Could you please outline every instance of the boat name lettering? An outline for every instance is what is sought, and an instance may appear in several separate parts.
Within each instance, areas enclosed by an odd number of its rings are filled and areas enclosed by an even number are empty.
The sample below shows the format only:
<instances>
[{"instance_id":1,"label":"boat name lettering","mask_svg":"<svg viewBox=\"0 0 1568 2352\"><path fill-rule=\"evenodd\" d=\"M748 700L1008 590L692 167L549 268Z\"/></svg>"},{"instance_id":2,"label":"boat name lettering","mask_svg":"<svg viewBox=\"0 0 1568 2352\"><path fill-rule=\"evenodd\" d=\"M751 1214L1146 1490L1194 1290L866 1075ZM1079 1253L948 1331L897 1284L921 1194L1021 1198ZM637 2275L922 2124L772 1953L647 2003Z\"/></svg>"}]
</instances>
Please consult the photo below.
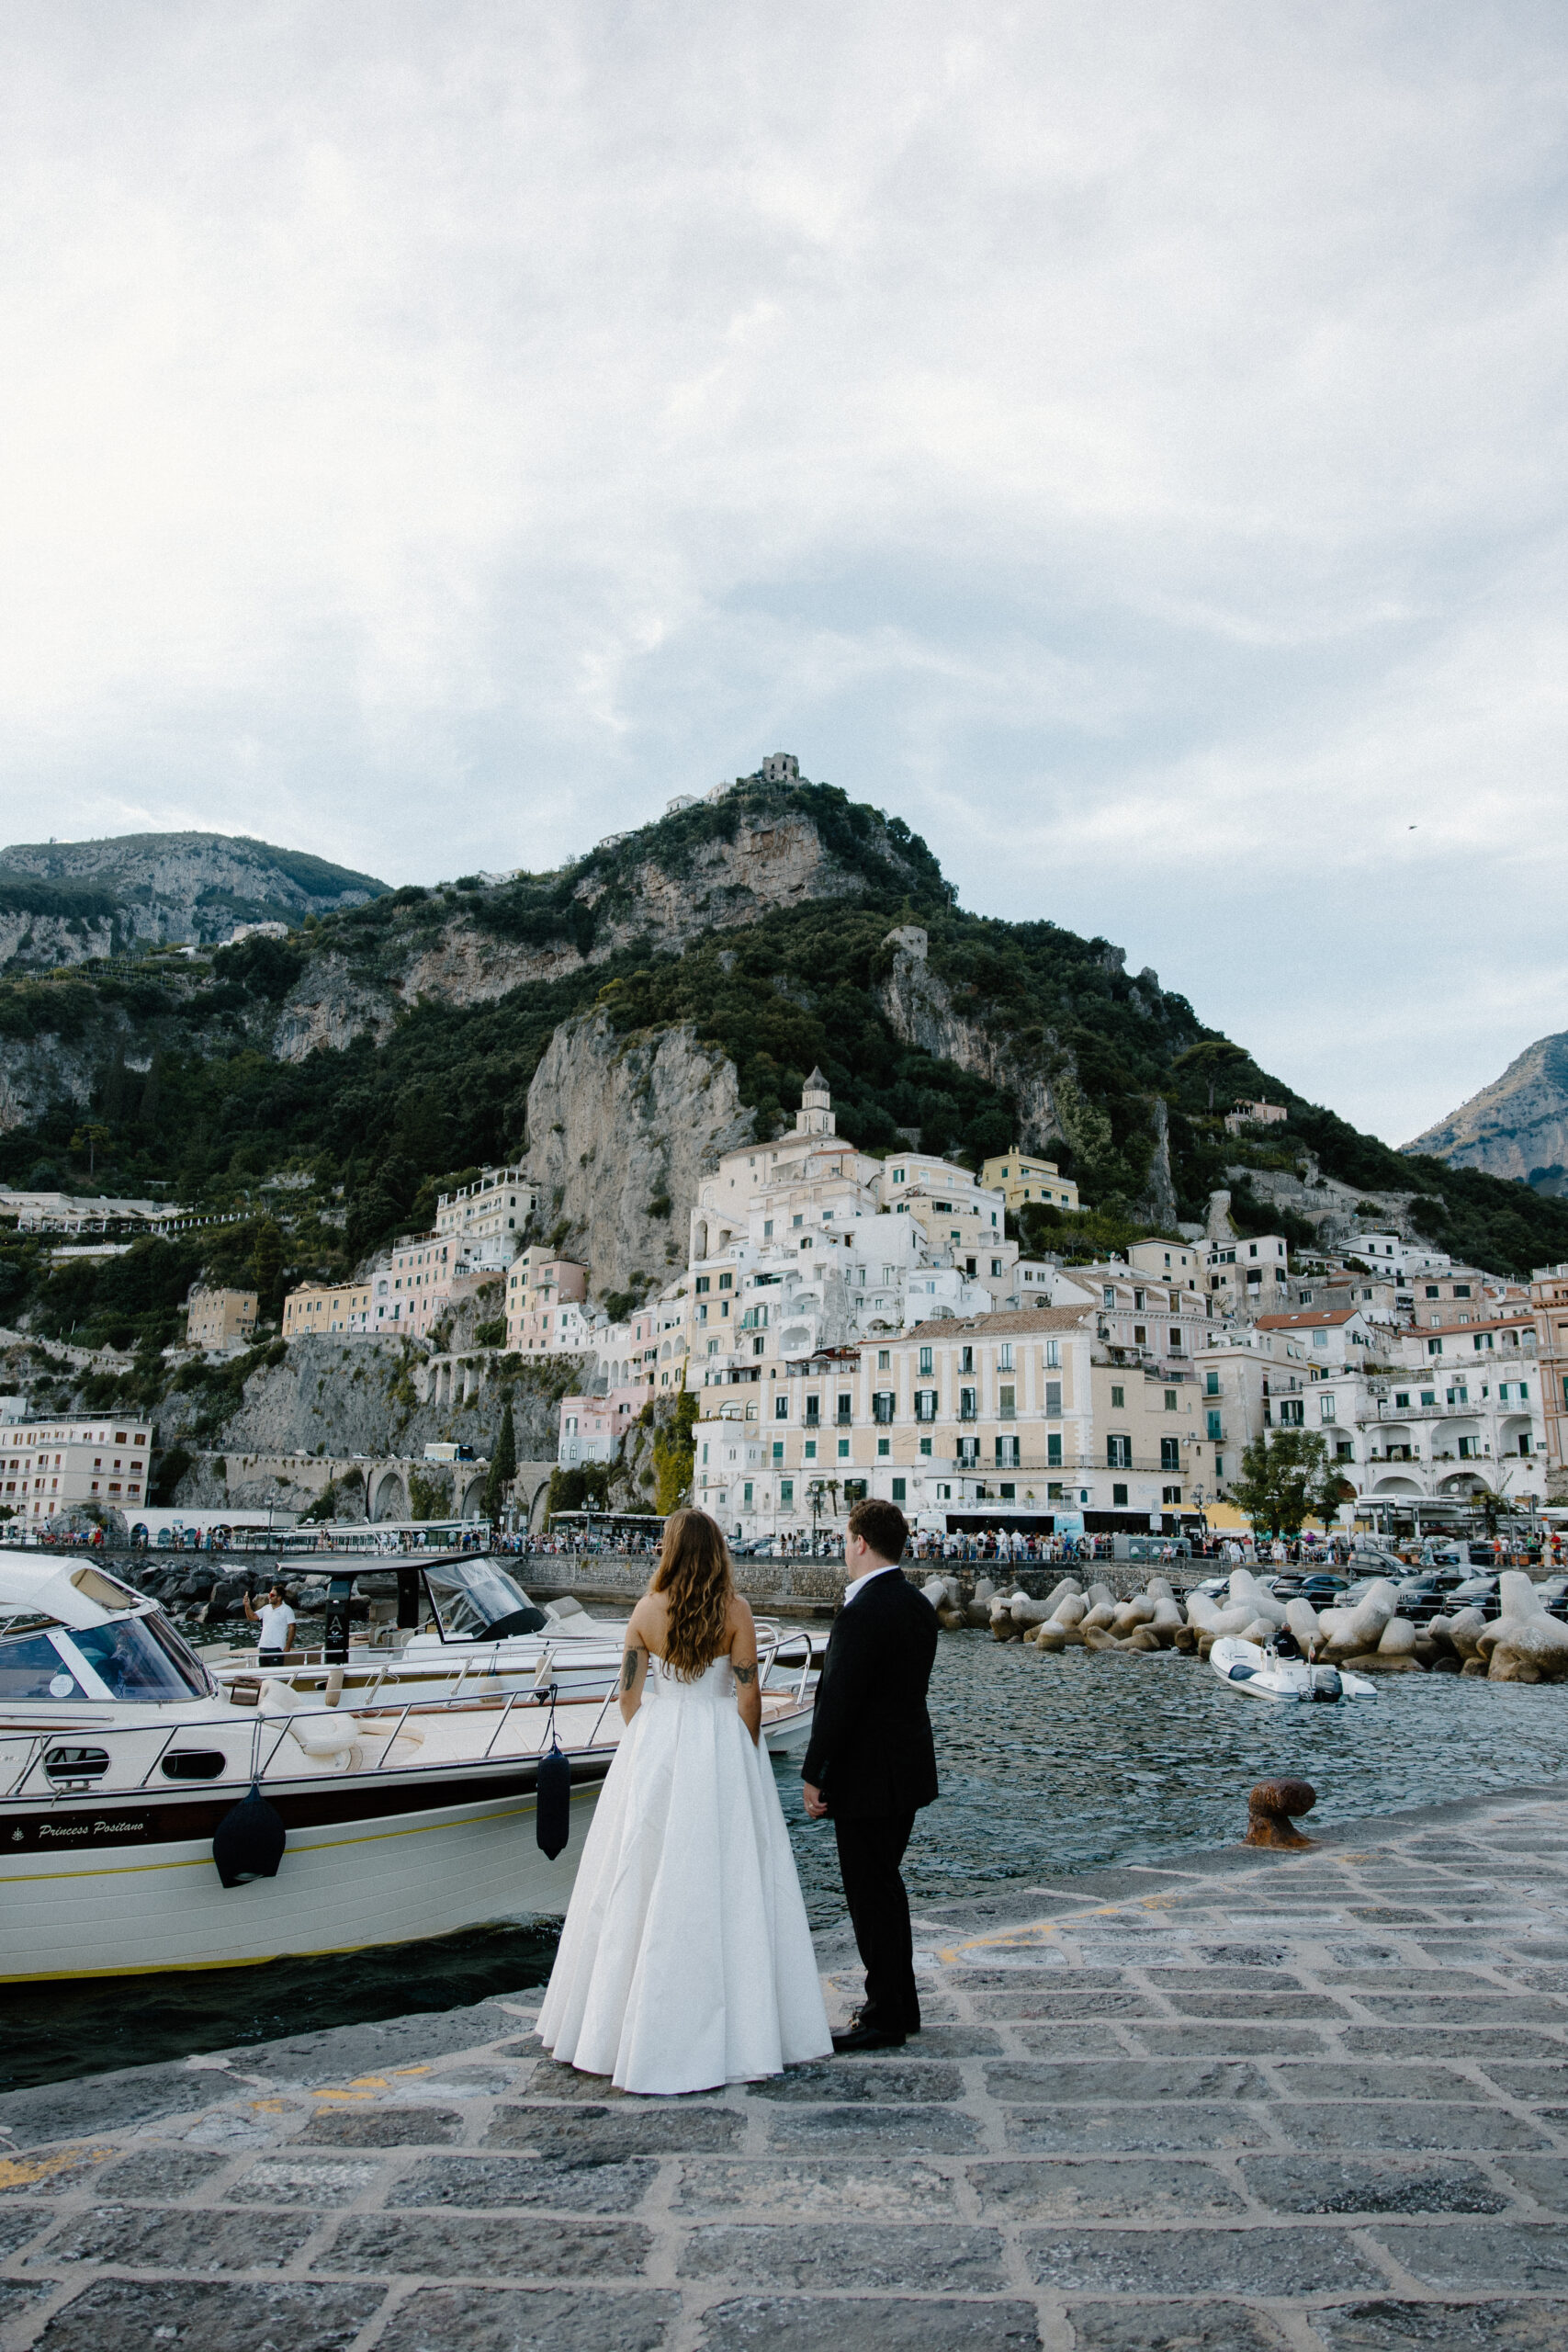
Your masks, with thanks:
<instances>
[{"instance_id":1,"label":"boat name lettering","mask_svg":"<svg viewBox=\"0 0 1568 2352\"><path fill-rule=\"evenodd\" d=\"M89 1823L62 1824L44 1823L38 1826L37 1835L40 1842L47 1840L73 1840L100 1837L141 1836L146 1834L147 1824L144 1818L115 1817L96 1819ZM14 1835L14 1841L21 1838L24 1833L18 1829Z\"/></svg>"}]
</instances>

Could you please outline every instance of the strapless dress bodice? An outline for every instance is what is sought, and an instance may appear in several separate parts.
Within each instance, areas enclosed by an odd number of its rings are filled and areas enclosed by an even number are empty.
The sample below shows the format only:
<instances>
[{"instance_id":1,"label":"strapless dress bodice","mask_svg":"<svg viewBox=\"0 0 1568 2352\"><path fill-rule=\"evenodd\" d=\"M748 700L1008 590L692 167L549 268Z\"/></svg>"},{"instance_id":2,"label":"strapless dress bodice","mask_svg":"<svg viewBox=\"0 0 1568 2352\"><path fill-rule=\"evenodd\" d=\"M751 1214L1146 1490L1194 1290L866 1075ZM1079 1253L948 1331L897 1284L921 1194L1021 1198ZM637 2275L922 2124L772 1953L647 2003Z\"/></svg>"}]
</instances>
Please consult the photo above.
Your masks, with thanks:
<instances>
[{"instance_id":1,"label":"strapless dress bodice","mask_svg":"<svg viewBox=\"0 0 1568 2352\"><path fill-rule=\"evenodd\" d=\"M643 1703L699 1706L735 1703L736 1685L730 1659L727 1654L714 1660L700 1677L691 1679L682 1679L664 1660L651 1655L643 1690Z\"/></svg>"}]
</instances>

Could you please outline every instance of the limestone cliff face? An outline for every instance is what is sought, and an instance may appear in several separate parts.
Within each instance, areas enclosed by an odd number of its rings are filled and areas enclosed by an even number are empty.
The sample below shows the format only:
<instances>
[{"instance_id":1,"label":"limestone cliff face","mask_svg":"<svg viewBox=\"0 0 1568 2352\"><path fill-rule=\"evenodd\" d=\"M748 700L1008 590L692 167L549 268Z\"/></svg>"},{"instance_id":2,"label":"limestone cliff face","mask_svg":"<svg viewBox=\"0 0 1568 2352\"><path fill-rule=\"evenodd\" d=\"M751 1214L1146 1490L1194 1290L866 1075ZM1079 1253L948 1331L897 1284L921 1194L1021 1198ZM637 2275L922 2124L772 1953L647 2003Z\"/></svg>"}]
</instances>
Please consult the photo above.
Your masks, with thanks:
<instances>
[{"instance_id":1,"label":"limestone cliff face","mask_svg":"<svg viewBox=\"0 0 1568 2352\"><path fill-rule=\"evenodd\" d=\"M273 1053L282 1062L299 1062L319 1047L340 1049L367 1030L378 1044L389 1034L396 1021L396 1001L386 990L355 979L344 956L331 955L318 957L302 975L282 1003L273 1040Z\"/></svg>"},{"instance_id":2,"label":"limestone cliff face","mask_svg":"<svg viewBox=\"0 0 1568 2352\"><path fill-rule=\"evenodd\" d=\"M1476 1168L1501 1177L1529 1181L1533 1170L1568 1170L1568 1033L1558 1033L1537 1041L1517 1057L1498 1078L1446 1117L1402 1148L1411 1153L1429 1154L1453 1165Z\"/></svg>"},{"instance_id":3,"label":"limestone cliff face","mask_svg":"<svg viewBox=\"0 0 1568 2352\"><path fill-rule=\"evenodd\" d=\"M576 895L596 910L607 901L618 906L628 885L636 913L612 913L595 944L595 958L648 933L660 949L677 952L705 929L748 923L767 911L812 899L851 895L862 886L862 878L845 869L830 854L811 819L798 812L757 810L741 816L733 840L715 839L694 853L689 870L674 873L655 853L612 884L593 874L579 885Z\"/></svg>"},{"instance_id":4,"label":"limestone cliff face","mask_svg":"<svg viewBox=\"0 0 1568 2352\"><path fill-rule=\"evenodd\" d=\"M100 1075L100 1058L90 1050L47 1035L30 1040L0 1039L0 1133L38 1122L51 1104L64 1101L84 1111L88 1106L96 1076Z\"/></svg>"},{"instance_id":5,"label":"limestone cliff face","mask_svg":"<svg viewBox=\"0 0 1568 2352\"><path fill-rule=\"evenodd\" d=\"M221 1446L231 1455L322 1453L331 1457L379 1456L394 1450L417 1456L428 1442L466 1441L485 1456L500 1432L503 1406L495 1380L464 1404L459 1385L454 1400L436 1403L430 1382L414 1378L423 1363L417 1352L370 1339L350 1341L315 1335L291 1343L284 1363L258 1367L245 1385L243 1403L222 1430ZM520 1455L554 1454L558 1433L555 1383L526 1370L513 1387L515 1439ZM199 1402L175 1391L158 1410L159 1441L165 1447L180 1441L199 1411Z\"/></svg>"},{"instance_id":6,"label":"limestone cliff face","mask_svg":"<svg viewBox=\"0 0 1568 2352\"><path fill-rule=\"evenodd\" d=\"M1019 1143L1028 1151L1044 1151L1053 1139L1067 1134L1048 1081L1040 1072L1023 1069L1005 1044L993 1039L983 1025L957 1012L946 986L926 961L925 933L911 925L888 934L894 952L893 968L880 984L879 996L891 1024L903 1042L940 1057L1013 1094L1019 1109Z\"/></svg>"},{"instance_id":7,"label":"limestone cliff face","mask_svg":"<svg viewBox=\"0 0 1568 2352\"><path fill-rule=\"evenodd\" d=\"M1178 1219L1179 1208L1170 1159L1168 1109L1164 1098L1156 1095L1151 1105L1156 1136L1145 1192L1137 1206L1150 1221L1173 1231Z\"/></svg>"},{"instance_id":8,"label":"limestone cliff face","mask_svg":"<svg viewBox=\"0 0 1568 2352\"><path fill-rule=\"evenodd\" d=\"M435 944L417 951L396 978L398 998L411 1006L426 997L460 1007L497 1000L520 985L556 980L589 963L603 961L610 948L595 948L586 959L569 942L555 943L539 949L492 936L464 918L450 922Z\"/></svg>"},{"instance_id":9,"label":"limestone cliff face","mask_svg":"<svg viewBox=\"0 0 1568 2352\"><path fill-rule=\"evenodd\" d=\"M14 966L17 971L43 971L112 955L115 944L115 922L111 914L95 918L28 912L0 908L0 969Z\"/></svg>"},{"instance_id":10,"label":"limestone cliff face","mask_svg":"<svg viewBox=\"0 0 1568 2352\"><path fill-rule=\"evenodd\" d=\"M700 1176L711 1170L720 1154L751 1138L755 1115L740 1103L735 1068L721 1053L700 1045L690 1026L618 1036L604 1012L595 1011L560 1024L545 1051L529 1090L527 1170L543 1193L536 1222L547 1232L565 1223L564 1249L591 1265L596 1293L621 1290L638 1271L664 1280L681 1261Z\"/></svg>"},{"instance_id":11,"label":"limestone cliff face","mask_svg":"<svg viewBox=\"0 0 1568 2352\"><path fill-rule=\"evenodd\" d=\"M1373 1222L1359 1207L1364 1201L1375 1211L1377 1226L1416 1241L1422 1238L1409 1213L1416 1192L1384 1192L1348 1184L1322 1173L1312 1153L1303 1152L1304 1175L1276 1170L1257 1170L1239 1163L1226 1169L1231 1184L1246 1183L1259 1200L1275 1204L1314 1225L1321 1246L1331 1249L1344 1244L1355 1231ZM1230 1203L1229 1192L1210 1195L1211 1234L1227 1239L1235 1237L1227 1216L1222 1228L1214 1227L1214 1202Z\"/></svg>"}]
</instances>

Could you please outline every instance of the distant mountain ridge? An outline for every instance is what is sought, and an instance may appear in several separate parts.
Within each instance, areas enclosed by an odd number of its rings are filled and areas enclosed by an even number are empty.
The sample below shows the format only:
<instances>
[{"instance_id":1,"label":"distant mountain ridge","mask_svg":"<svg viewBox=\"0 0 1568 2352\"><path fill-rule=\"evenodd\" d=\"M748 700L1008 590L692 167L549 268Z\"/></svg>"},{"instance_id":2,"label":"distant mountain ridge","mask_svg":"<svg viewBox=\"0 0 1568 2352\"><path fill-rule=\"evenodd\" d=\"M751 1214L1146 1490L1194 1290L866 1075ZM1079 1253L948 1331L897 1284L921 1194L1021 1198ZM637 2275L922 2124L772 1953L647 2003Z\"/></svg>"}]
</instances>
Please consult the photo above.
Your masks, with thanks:
<instances>
[{"instance_id":1,"label":"distant mountain ridge","mask_svg":"<svg viewBox=\"0 0 1568 2352\"><path fill-rule=\"evenodd\" d=\"M297 925L309 913L322 915L362 905L387 893L389 885L306 853L281 848L247 837L193 831L137 834L86 842L16 844L0 850L0 967L70 965L135 944L222 944L236 923L279 920Z\"/></svg>"},{"instance_id":2,"label":"distant mountain ridge","mask_svg":"<svg viewBox=\"0 0 1568 2352\"><path fill-rule=\"evenodd\" d=\"M1340 1239L1350 1206L1502 1272L1568 1257L1568 1204L1469 1168L1403 1157L1295 1093L1104 938L964 910L931 850L901 819L792 773L754 774L545 873L480 874L394 890L320 859L222 835L154 836L0 852L0 918L28 928L0 972L0 1180L78 1189L84 1115L109 1131L96 1165L105 1190L141 1194L161 1186L219 1208L253 1207L273 1170L308 1171L341 1222L298 1263L333 1275L432 1214L441 1182L523 1153L542 1191L536 1237L583 1257L615 1292L677 1264L699 1167L746 1135L761 1146L789 1127L807 1071L826 1072L843 1134L873 1152L909 1144L978 1163L1014 1141L1051 1153L1093 1208L1092 1234L1043 1209L1022 1238L1034 1249L1102 1250L1145 1230L1202 1229L1218 1189L1240 1230L1283 1232L1297 1250ZM288 940L253 939L194 961L170 957L59 971L139 937L222 939L232 922L274 914L291 923ZM1285 1127L1237 1137L1224 1131L1224 1105L1239 1096L1285 1104ZM68 917L19 905L40 892L81 901Z\"/></svg>"},{"instance_id":3,"label":"distant mountain ridge","mask_svg":"<svg viewBox=\"0 0 1568 2352\"><path fill-rule=\"evenodd\" d=\"M1540 1038L1519 1054L1497 1079L1403 1148L1406 1153L1429 1155L1456 1167L1470 1167L1555 1191L1568 1168L1568 1035L1567 1031Z\"/></svg>"}]
</instances>

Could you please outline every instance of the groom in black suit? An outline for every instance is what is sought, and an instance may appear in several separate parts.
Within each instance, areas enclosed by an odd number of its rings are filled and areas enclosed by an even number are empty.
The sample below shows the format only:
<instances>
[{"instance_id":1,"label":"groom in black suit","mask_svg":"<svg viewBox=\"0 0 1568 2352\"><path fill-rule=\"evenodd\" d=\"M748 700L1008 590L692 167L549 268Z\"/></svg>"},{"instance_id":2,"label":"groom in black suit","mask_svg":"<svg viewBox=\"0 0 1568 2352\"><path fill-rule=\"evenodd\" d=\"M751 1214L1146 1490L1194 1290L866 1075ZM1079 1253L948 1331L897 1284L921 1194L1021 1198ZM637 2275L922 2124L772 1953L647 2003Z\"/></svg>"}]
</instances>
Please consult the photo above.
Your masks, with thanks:
<instances>
[{"instance_id":1,"label":"groom in black suit","mask_svg":"<svg viewBox=\"0 0 1568 2352\"><path fill-rule=\"evenodd\" d=\"M925 1702L940 1630L935 1611L899 1568L909 1532L903 1514L891 1502L871 1499L857 1503L847 1521L845 1601L833 1627L818 1686L812 1736L803 1768L806 1811L814 1819L833 1818L844 1891L865 1976L865 1999L846 2033L833 2037L837 2052L897 2047L920 2029L908 1896L899 1870L918 1811L939 1795L931 1728Z\"/></svg>"}]
</instances>

